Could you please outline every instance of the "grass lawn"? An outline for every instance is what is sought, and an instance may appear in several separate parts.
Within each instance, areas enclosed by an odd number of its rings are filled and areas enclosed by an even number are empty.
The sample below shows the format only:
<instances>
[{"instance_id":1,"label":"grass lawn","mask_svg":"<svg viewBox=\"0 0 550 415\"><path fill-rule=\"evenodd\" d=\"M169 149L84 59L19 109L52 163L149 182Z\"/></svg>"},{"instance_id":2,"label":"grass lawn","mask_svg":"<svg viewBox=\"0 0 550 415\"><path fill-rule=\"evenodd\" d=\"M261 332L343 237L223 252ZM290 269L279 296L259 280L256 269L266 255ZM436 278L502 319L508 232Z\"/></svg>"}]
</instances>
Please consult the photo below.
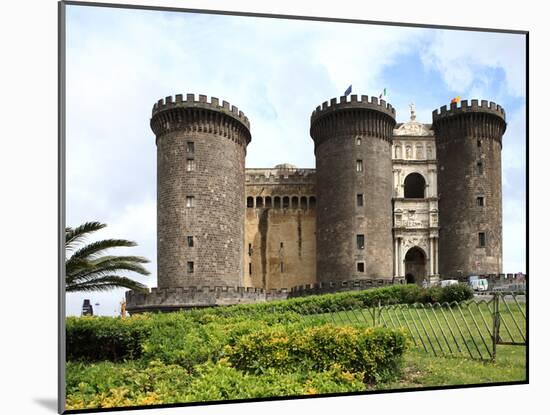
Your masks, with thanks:
<instances>
[{"instance_id":1,"label":"grass lawn","mask_svg":"<svg viewBox=\"0 0 550 415\"><path fill-rule=\"evenodd\" d=\"M466 358L440 357L435 357L420 351L412 350L405 354L402 373L398 380L378 384L369 389L374 390L417 388L425 387L504 382L526 381L526 346L506 346L502 345L497 347L497 358L495 362L488 362Z\"/></svg>"}]
</instances>

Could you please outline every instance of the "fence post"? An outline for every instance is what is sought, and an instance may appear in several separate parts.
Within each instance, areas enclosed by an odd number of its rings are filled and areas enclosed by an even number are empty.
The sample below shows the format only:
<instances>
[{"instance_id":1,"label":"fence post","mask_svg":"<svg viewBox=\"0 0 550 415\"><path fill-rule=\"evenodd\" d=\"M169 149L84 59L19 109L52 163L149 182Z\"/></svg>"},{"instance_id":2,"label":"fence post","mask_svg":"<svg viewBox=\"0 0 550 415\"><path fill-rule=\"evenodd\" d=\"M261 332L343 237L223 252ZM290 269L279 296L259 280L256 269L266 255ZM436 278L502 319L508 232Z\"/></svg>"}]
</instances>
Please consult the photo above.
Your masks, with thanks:
<instances>
[{"instance_id":1,"label":"fence post","mask_svg":"<svg viewBox=\"0 0 550 415\"><path fill-rule=\"evenodd\" d=\"M493 293L493 322L492 345L492 361L496 361L496 355L497 345L499 337L500 319L499 305L499 301L500 293Z\"/></svg>"}]
</instances>

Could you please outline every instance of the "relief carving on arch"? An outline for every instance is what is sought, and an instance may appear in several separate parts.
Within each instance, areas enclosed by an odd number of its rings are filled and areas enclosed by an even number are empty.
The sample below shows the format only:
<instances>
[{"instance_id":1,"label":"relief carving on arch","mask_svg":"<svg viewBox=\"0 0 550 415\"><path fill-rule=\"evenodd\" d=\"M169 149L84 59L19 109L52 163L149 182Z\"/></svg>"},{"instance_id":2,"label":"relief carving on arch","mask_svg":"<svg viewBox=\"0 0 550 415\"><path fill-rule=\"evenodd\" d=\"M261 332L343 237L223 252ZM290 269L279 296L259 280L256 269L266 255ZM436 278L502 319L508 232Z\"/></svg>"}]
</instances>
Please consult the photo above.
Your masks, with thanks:
<instances>
[{"instance_id":1,"label":"relief carving on arch","mask_svg":"<svg viewBox=\"0 0 550 415\"><path fill-rule=\"evenodd\" d=\"M416 246L422 249L426 255L426 257L429 257L429 253L428 240L426 236L420 236L417 235L413 236L405 237L403 241L403 245L402 245L405 253L411 248L415 246Z\"/></svg>"}]
</instances>

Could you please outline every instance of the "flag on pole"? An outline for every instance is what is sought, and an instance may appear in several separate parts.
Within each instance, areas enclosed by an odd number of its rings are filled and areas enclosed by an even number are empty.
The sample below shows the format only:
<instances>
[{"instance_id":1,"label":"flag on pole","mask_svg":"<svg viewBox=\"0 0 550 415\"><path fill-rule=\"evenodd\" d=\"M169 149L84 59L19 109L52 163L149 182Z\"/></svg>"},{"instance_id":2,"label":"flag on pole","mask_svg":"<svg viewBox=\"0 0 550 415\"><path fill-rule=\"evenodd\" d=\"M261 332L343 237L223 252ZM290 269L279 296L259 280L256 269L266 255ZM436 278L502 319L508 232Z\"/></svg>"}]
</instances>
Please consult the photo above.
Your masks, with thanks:
<instances>
[{"instance_id":1,"label":"flag on pole","mask_svg":"<svg viewBox=\"0 0 550 415\"><path fill-rule=\"evenodd\" d=\"M352 91L352 86L350 83L350 86L346 89L345 94L345 96L348 96Z\"/></svg>"},{"instance_id":2,"label":"flag on pole","mask_svg":"<svg viewBox=\"0 0 550 415\"><path fill-rule=\"evenodd\" d=\"M460 102L461 98L460 96L457 96L451 100L451 103L456 103Z\"/></svg>"},{"instance_id":3,"label":"flag on pole","mask_svg":"<svg viewBox=\"0 0 550 415\"><path fill-rule=\"evenodd\" d=\"M387 95L387 92L385 87L382 92L379 96L379 99L382 99L384 96L384 99Z\"/></svg>"}]
</instances>

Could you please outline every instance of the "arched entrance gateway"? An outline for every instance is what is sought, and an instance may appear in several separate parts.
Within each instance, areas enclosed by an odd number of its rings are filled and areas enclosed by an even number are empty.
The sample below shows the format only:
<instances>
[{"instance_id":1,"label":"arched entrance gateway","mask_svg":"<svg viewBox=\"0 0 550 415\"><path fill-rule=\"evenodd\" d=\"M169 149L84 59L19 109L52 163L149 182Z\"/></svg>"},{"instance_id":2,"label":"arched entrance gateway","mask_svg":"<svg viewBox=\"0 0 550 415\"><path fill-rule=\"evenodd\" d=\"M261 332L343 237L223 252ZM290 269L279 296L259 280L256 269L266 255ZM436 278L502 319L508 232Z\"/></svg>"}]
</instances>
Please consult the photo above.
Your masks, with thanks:
<instances>
[{"instance_id":1,"label":"arched entrance gateway","mask_svg":"<svg viewBox=\"0 0 550 415\"><path fill-rule=\"evenodd\" d=\"M405 256L405 275L407 284L415 283L421 285L423 281L427 278L426 268L427 260L426 256L424 252L421 248L415 246L408 250Z\"/></svg>"}]
</instances>

